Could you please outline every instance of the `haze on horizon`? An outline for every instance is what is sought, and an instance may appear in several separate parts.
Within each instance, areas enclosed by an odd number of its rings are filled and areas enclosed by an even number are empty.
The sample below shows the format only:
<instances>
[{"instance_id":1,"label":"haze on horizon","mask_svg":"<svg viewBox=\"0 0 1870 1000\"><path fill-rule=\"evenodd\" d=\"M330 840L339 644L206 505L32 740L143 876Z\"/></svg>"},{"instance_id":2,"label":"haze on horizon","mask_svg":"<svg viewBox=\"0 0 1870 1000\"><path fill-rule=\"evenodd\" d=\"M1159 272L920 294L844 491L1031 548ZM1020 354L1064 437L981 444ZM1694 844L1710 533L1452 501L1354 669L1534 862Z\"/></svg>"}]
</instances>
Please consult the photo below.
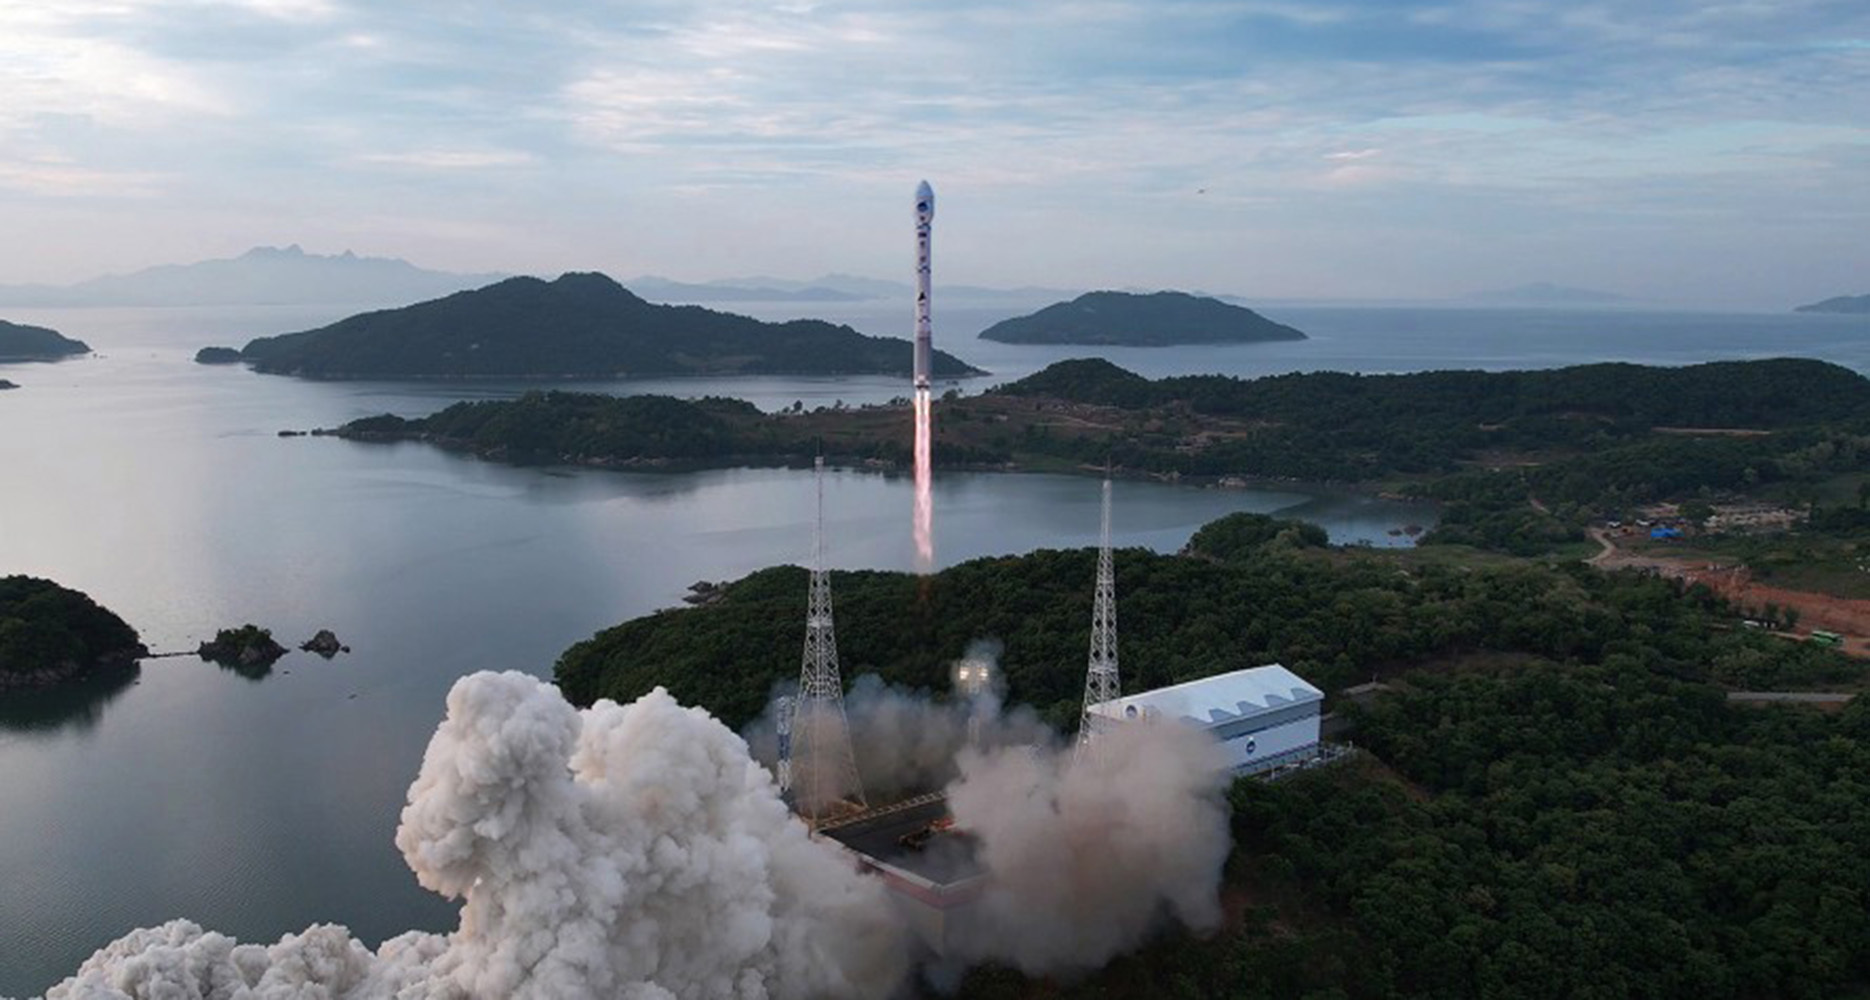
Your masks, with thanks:
<instances>
[{"instance_id":1,"label":"haze on horizon","mask_svg":"<svg viewBox=\"0 0 1870 1000\"><path fill-rule=\"evenodd\" d=\"M1111 0L1095 3L742 3L568 0L548 12L515 2L366 4L358 0L0 0L0 228L0 283L67 282L159 264L231 256L259 243L407 258L425 267L460 271L657 273L688 281L758 273L800 278L833 271L902 279L910 269L910 192L926 176L941 194L936 253L944 280L969 284L1197 288L1271 298L1429 298L1546 281L1652 300L1773 309L1870 288L1870 124L1870 9L1857 0L1710 3L1501 2Z\"/></svg>"}]
</instances>

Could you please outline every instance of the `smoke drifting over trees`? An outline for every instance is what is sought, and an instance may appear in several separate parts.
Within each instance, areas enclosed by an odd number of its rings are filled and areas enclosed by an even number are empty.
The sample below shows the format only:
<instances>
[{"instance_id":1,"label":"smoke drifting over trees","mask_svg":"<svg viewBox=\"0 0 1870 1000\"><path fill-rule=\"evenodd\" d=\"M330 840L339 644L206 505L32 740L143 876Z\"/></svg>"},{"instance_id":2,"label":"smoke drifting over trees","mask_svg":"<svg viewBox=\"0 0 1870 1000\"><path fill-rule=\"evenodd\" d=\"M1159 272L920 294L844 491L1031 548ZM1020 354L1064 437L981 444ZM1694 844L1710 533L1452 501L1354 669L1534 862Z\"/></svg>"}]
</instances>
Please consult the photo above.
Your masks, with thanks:
<instances>
[{"instance_id":1,"label":"smoke drifting over trees","mask_svg":"<svg viewBox=\"0 0 1870 1000\"><path fill-rule=\"evenodd\" d=\"M911 937L881 882L860 873L840 847L809 837L742 740L700 709L683 708L659 688L626 707L605 701L581 712L530 675L482 673L457 681L403 813L395 841L422 885L463 904L459 928L449 935L408 932L372 951L341 927L321 924L268 945L242 944L183 920L133 932L96 953L46 1000L94 1000L140 996L253 1000L320 995L339 1000L622 997L634 1000L885 998L901 993L910 969ZM993 693L942 703L863 678L846 702L866 781L881 791L947 785L958 825L973 837L991 878L953 961L1005 960L1033 973L1092 969L1137 943L1168 917L1198 929L1217 923L1220 868L1228 848L1223 763L1207 736L1176 723L1124 726L1079 762L1026 710L1003 714Z\"/></svg>"},{"instance_id":2,"label":"smoke drifting over trees","mask_svg":"<svg viewBox=\"0 0 1870 1000\"><path fill-rule=\"evenodd\" d=\"M948 786L948 801L958 827L978 838L980 858L991 875L984 897L962 925L959 960L1002 960L1032 974L1092 969L1140 943L1167 916L1199 932L1217 927L1221 914L1217 891L1230 844L1224 790L1229 774L1223 751L1210 737L1191 726L1167 720L1114 727L1074 760L1071 750L967 749L959 756L960 779Z\"/></svg>"},{"instance_id":3,"label":"smoke drifting over trees","mask_svg":"<svg viewBox=\"0 0 1870 1000\"><path fill-rule=\"evenodd\" d=\"M999 642L978 639L955 666L974 665L984 669L989 679L975 697L939 700L929 692L892 686L873 673L856 676L844 698L852 744L863 788L871 798L883 802L902 795L939 790L959 776L958 756L971 741L981 747L1052 745L1059 737L1024 706L1005 709L998 680ZM770 769L776 765L778 753L777 726L772 711L779 703L776 695L767 713L749 725L744 734L756 758ZM794 733L794 748L802 745ZM790 692L783 686L775 695Z\"/></svg>"},{"instance_id":4,"label":"smoke drifting over trees","mask_svg":"<svg viewBox=\"0 0 1870 1000\"><path fill-rule=\"evenodd\" d=\"M1038 975L1092 969L1136 945L1169 918L1199 931L1219 921L1218 885L1230 842L1223 792L1230 777L1225 756L1213 739L1193 727L1171 721L1113 727L1081 758L1025 706L1003 709L997 679L970 698L937 699L929 694L890 686L874 675L858 676L844 700L860 773L873 802L945 787L957 828L973 838L990 887L979 904L956 919L950 962L1001 961ZM999 678L999 643L979 640L955 666L985 667L990 678ZM749 741L767 761L777 751L769 715L749 729Z\"/></svg>"}]
</instances>

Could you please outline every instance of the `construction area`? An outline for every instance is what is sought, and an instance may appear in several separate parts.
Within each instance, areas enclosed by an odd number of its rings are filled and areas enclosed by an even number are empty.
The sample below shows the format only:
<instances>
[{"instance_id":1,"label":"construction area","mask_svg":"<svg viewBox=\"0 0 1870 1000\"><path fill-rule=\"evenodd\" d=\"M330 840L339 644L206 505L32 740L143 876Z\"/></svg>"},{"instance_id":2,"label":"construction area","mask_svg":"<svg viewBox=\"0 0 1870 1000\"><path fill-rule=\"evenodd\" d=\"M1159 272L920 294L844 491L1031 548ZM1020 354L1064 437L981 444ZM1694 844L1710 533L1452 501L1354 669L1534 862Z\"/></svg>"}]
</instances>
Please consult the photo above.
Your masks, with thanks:
<instances>
[{"instance_id":1,"label":"construction area","mask_svg":"<svg viewBox=\"0 0 1870 1000\"><path fill-rule=\"evenodd\" d=\"M1841 638L1839 647L1849 655L1870 659L1870 601L1770 585L1757 580L1745 566L1634 550L1628 546L1628 534L1615 529L1593 528L1589 534L1601 549L1586 562L1603 569L1636 569L1704 586L1739 607L1796 609L1803 632L1780 632L1788 639L1809 640L1812 631L1837 633Z\"/></svg>"}]
</instances>

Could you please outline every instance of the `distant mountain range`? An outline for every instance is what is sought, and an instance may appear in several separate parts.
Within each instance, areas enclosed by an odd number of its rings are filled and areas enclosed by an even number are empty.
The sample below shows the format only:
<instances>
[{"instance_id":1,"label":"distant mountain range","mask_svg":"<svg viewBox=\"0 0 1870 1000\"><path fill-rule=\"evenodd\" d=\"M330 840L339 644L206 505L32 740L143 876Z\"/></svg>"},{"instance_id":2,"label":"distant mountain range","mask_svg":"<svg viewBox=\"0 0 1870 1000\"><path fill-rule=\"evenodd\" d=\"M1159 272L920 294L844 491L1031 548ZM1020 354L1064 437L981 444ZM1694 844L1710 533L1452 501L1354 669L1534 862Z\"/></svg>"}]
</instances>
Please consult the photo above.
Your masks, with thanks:
<instances>
[{"instance_id":1,"label":"distant mountain range","mask_svg":"<svg viewBox=\"0 0 1870 1000\"><path fill-rule=\"evenodd\" d=\"M1619 304L1633 301L1629 297L1605 291L1562 286L1546 282L1534 283L1501 289L1479 291L1466 296L1467 300L1484 302L1539 305L1560 305Z\"/></svg>"},{"instance_id":2,"label":"distant mountain range","mask_svg":"<svg viewBox=\"0 0 1870 1000\"><path fill-rule=\"evenodd\" d=\"M864 335L849 327L809 319L770 323L692 305L651 304L601 273L568 273L551 282L529 277L509 278L483 288L405 307L363 313L315 330L251 340L237 357L262 372L320 378L369 378L610 377L661 375L805 374L812 375L875 374L910 376L911 342ZM935 353L934 374L951 378L985 373L939 350ZM226 351L202 351L197 360L209 362L232 360Z\"/></svg>"},{"instance_id":3,"label":"distant mountain range","mask_svg":"<svg viewBox=\"0 0 1870 1000\"><path fill-rule=\"evenodd\" d=\"M463 274L425 270L398 258L360 257L348 251L338 255L309 254L296 244L282 248L256 247L235 258L217 259L182 265L162 265L122 275L109 275L68 285L0 285L0 306L33 307L292 305L307 304L387 305L431 298L487 284L504 276L497 274Z\"/></svg>"},{"instance_id":4,"label":"distant mountain range","mask_svg":"<svg viewBox=\"0 0 1870 1000\"><path fill-rule=\"evenodd\" d=\"M1031 314L1002 321L979 333L981 339L1011 343L1149 346L1234 343L1307 339L1304 333L1260 316L1252 310L1211 298L1170 291L1142 294L1114 291L1094 291L1047 307Z\"/></svg>"},{"instance_id":5,"label":"distant mountain range","mask_svg":"<svg viewBox=\"0 0 1870 1000\"><path fill-rule=\"evenodd\" d=\"M1795 311L1805 313L1870 314L1870 294L1854 296L1840 296L1796 307Z\"/></svg>"}]
</instances>

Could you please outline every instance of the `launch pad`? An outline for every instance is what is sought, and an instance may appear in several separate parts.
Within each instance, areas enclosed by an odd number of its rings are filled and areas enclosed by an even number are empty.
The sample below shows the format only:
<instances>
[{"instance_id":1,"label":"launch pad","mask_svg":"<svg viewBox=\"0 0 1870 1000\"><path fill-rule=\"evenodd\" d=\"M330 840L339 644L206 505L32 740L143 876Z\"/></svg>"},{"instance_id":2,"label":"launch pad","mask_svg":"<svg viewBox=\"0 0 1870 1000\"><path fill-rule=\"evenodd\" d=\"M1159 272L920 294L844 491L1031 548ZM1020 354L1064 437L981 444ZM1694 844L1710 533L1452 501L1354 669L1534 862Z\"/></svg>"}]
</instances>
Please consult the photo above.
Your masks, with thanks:
<instances>
[{"instance_id":1,"label":"launch pad","mask_svg":"<svg viewBox=\"0 0 1870 1000\"><path fill-rule=\"evenodd\" d=\"M906 921L934 954L945 957L957 928L963 926L966 907L978 899L986 887L987 871L977 853L978 843L963 831L939 827L949 816L947 801L940 793L932 793L846 817L819 827L818 835L843 847L861 867L883 882Z\"/></svg>"}]
</instances>

